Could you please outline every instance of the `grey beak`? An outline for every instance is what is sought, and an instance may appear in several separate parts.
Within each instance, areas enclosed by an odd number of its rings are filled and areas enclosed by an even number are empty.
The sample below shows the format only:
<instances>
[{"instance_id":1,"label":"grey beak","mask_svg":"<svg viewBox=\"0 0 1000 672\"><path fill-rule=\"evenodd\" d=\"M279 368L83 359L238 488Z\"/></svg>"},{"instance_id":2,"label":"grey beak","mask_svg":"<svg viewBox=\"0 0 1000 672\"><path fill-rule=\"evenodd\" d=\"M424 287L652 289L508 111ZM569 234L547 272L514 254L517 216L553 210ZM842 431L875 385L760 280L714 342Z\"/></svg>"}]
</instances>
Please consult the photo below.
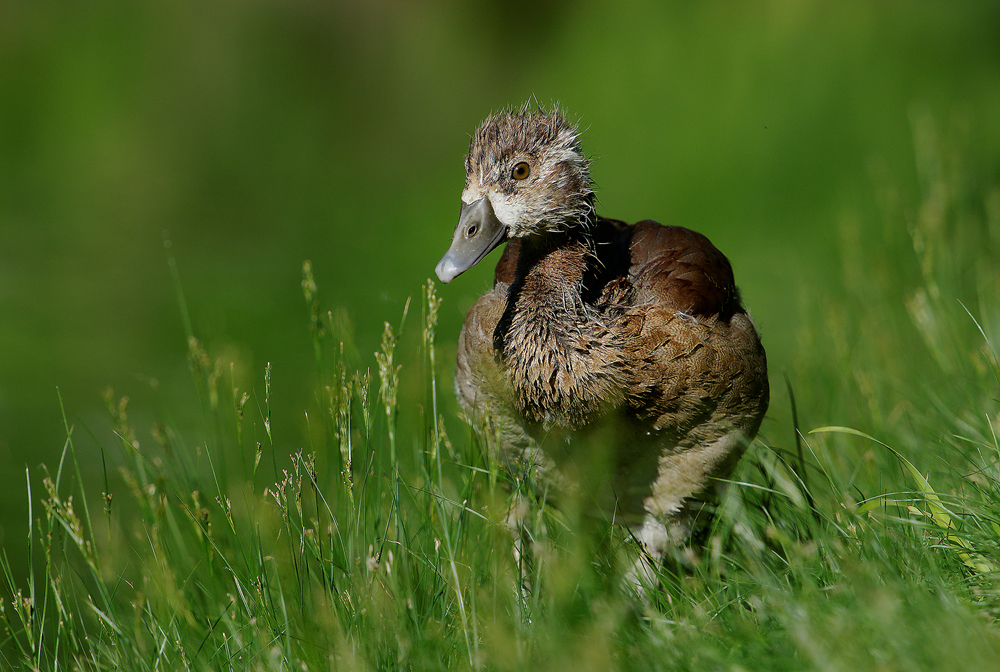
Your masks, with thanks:
<instances>
[{"instance_id":1,"label":"grey beak","mask_svg":"<svg viewBox=\"0 0 1000 672\"><path fill-rule=\"evenodd\" d=\"M436 266L435 272L443 283L448 283L460 274L474 266L496 247L506 240L506 227L496 216L488 196L469 204L463 204L459 221L456 227L451 245L446 253Z\"/></svg>"}]
</instances>

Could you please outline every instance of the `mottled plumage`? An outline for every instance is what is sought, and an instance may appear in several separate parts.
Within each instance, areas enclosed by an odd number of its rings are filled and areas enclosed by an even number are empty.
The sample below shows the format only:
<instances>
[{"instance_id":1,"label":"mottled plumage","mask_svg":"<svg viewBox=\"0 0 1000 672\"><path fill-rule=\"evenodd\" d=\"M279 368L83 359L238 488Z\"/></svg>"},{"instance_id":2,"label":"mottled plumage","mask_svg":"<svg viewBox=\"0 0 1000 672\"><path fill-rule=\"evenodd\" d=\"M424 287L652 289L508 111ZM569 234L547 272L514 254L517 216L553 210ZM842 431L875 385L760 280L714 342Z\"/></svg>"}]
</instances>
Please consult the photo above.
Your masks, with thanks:
<instances>
[{"instance_id":1,"label":"mottled plumage","mask_svg":"<svg viewBox=\"0 0 1000 672\"><path fill-rule=\"evenodd\" d=\"M629 526L653 559L660 560L671 544L684 544L703 502L711 496L719 479L727 477L757 430L769 403L765 352L749 315L743 308L729 261L701 233L648 221L632 225L596 216L588 159L581 152L577 130L556 111L526 107L491 115L474 134L467 159L463 211L450 248L436 270L447 283L505 240L509 241L496 269L494 286L470 308L458 344L456 387L461 403L475 423L490 418L499 424L500 452L512 465L534 464L545 479L563 489L573 489L573 445L590 437L607 444L608 497L594 496L606 514Z\"/></svg>"}]
</instances>

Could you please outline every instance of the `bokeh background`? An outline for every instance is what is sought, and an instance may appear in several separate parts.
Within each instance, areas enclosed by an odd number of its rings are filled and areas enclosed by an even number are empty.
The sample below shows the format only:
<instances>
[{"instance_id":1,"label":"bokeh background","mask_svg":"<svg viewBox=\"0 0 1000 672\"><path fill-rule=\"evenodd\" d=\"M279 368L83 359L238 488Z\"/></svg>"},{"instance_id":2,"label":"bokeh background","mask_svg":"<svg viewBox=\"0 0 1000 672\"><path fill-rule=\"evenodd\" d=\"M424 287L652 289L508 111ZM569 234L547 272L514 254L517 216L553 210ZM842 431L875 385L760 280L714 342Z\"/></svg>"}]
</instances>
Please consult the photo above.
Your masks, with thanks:
<instances>
[{"instance_id":1,"label":"bokeh background","mask_svg":"<svg viewBox=\"0 0 1000 672\"><path fill-rule=\"evenodd\" d=\"M0 542L18 568L24 553L28 514L25 469L31 470L36 498L42 463L56 469L65 441L60 394L92 493L101 492L113 437L102 393L128 396L130 420L144 437L160 418L184 427L197 424L200 409L190 371L176 272L194 332L210 351L235 359L259 388L265 363L271 362L274 442L287 453L304 447L303 413L314 393L313 354L301 284L302 261L311 259L324 306L342 308L362 360L377 348L384 321L398 322L406 297L416 298L447 245L457 216L468 137L487 112L534 97L545 105L557 100L584 127L602 214L632 221L647 218L700 229L730 256L745 297L764 335L775 389L765 434L791 433L782 375L803 391L800 415L830 423L810 400L805 362L832 358L801 337L830 293L848 291L838 278L857 248L877 246L904 254L911 243L904 227L876 227L888 196L905 205L920 191L913 130L923 119L964 133L974 175L1000 177L1000 2L766 0L759 2L538 2L231 0L60 3L41 0L0 2ZM465 310L492 280L489 262L446 287L439 334L443 351L452 350ZM844 220L862 223L845 236Z\"/></svg>"}]
</instances>

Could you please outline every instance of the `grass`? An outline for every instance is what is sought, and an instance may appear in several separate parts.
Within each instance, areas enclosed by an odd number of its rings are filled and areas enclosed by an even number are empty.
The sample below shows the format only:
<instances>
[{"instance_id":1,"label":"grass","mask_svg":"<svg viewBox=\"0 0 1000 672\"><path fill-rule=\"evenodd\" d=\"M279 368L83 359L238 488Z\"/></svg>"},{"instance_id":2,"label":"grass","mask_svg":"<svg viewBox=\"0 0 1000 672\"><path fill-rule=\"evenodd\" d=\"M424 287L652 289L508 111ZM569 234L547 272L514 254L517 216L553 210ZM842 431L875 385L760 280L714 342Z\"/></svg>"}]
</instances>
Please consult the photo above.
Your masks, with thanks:
<instances>
[{"instance_id":1,"label":"grass","mask_svg":"<svg viewBox=\"0 0 1000 672\"><path fill-rule=\"evenodd\" d=\"M635 551L620 531L585 519L571 505L555 509L492 459L476 435L455 420L446 360L435 345L439 297L429 281L415 309L408 301L398 325L386 324L380 351L371 360L355 354L346 318L323 306L308 262L303 269L303 288L315 351L317 383L299 453L281 456L272 441L270 365L247 380L237 363L206 352L188 325L190 362L204 418L199 432L190 436L163 421L149 437L138 437L129 420L127 399L106 394L117 445L103 447L104 483L84 483L70 423L57 467L26 473L26 496L43 487L42 508L31 510L30 574L16 577L4 555L0 660L4 669L227 670L379 669L986 670L1000 667L997 582L1000 559L1000 461L997 357L1000 218L1000 190L962 162L961 143L917 116L914 125L923 192L918 203L884 204L881 223L847 216L842 224L844 291L817 303L816 318L801 337L801 360L787 377L789 396L773 395L792 404L793 427L767 426L739 466L705 542L683 562L662 568L663 589L640 607L620 590L622 559ZM530 594L522 593L504 521L513 500L527 507L535 549ZM912 253L901 257L897 247L865 244L866 237L891 237L902 232L913 242Z\"/></svg>"}]
</instances>

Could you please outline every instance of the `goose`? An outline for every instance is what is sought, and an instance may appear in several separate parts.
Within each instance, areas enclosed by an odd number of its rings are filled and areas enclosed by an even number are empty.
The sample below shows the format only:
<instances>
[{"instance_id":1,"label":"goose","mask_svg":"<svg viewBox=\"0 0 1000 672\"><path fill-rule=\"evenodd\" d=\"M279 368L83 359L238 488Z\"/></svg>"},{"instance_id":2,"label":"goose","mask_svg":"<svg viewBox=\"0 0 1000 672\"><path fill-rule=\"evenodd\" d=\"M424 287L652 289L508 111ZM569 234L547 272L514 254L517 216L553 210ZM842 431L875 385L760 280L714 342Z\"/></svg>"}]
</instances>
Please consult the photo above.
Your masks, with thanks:
<instances>
[{"instance_id":1,"label":"goose","mask_svg":"<svg viewBox=\"0 0 1000 672\"><path fill-rule=\"evenodd\" d=\"M507 464L557 492L582 492L600 513L627 527L643 551L628 577L641 593L656 580L655 566L690 543L720 489L757 432L770 400L765 352L751 316L743 306L728 259L700 232L647 220L631 224L597 215L589 158L582 153L579 131L558 105L550 109L530 102L519 108L507 108L488 116L470 139L460 217L449 248L434 271L447 284L506 242L495 270L493 285L468 311L458 339L455 390L470 423L481 428L490 422L490 446ZM596 465L597 476L587 476L588 461Z\"/></svg>"}]
</instances>

